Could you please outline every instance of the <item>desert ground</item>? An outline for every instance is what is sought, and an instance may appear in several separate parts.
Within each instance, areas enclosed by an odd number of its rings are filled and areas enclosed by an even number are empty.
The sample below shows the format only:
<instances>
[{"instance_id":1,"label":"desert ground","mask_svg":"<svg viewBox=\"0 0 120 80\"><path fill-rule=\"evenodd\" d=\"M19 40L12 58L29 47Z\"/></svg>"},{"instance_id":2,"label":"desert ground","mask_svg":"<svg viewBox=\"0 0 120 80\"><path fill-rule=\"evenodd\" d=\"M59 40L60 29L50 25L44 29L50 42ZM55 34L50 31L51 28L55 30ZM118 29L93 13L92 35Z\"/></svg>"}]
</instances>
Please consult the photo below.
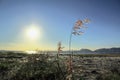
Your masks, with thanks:
<instances>
[{"instance_id":1,"label":"desert ground","mask_svg":"<svg viewBox=\"0 0 120 80\"><path fill-rule=\"evenodd\" d=\"M44 54L34 54L18 53L6 52L4 53L0 53L0 80L66 80L67 75L68 73L67 66L67 62L69 59L69 54L66 55L66 54L59 55L59 58L57 58L56 54L50 54L48 51L47 53L41 52ZM119 80L120 78L120 55L118 54L76 54L78 55L74 55L72 61L72 80Z\"/></svg>"}]
</instances>

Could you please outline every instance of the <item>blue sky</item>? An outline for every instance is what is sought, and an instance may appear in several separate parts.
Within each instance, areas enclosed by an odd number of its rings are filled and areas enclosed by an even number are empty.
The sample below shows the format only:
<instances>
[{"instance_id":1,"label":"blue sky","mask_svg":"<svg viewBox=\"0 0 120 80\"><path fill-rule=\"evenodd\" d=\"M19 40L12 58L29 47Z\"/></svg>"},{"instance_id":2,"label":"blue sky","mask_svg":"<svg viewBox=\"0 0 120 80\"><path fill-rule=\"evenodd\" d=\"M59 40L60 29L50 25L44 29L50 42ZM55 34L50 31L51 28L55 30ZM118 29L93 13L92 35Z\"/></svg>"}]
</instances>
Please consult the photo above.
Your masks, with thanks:
<instances>
[{"instance_id":1,"label":"blue sky","mask_svg":"<svg viewBox=\"0 0 120 80\"><path fill-rule=\"evenodd\" d=\"M61 41L63 46L65 47L64 50L68 50L68 45L71 28L73 27L75 23L78 19L82 20L86 18L88 18L92 21L90 23L85 25L85 26L89 27L88 28L84 30L84 34L80 36L73 36L72 41L72 49L77 49L86 48L94 50L94 49L103 48L116 47L120 47L120 1L118 0L0 0L0 49L3 50L28 50L32 49L49 50L56 50L57 48L57 44L60 40ZM34 24L38 26L40 30L40 33L41 37L39 37L36 41L32 41L24 35L26 35L25 30L30 27L33 23Z\"/></svg>"}]
</instances>

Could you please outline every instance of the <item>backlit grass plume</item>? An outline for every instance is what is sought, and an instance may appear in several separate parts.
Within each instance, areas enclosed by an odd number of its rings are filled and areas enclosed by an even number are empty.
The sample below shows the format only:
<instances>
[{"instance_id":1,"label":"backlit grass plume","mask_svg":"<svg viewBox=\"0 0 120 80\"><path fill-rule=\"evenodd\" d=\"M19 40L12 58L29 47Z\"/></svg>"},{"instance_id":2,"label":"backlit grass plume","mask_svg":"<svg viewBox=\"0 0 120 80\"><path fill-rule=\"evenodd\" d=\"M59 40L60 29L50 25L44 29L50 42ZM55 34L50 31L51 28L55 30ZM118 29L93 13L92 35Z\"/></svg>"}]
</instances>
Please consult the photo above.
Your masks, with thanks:
<instances>
[{"instance_id":1,"label":"backlit grass plume","mask_svg":"<svg viewBox=\"0 0 120 80\"><path fill-rule=\"evenodd\" d=\"M81 30L84 28L88 28L85 26L83 26L91 21L89 19L85 19L83 20L78 20L73 27L71 31L69 42L69 51L70 55L69 62L69 67L70 69L68 71L69 74L67 75L69 76L68 79L69 80L73 79L72 78L72 70L73 72L72 68L73 70L72 65L73 53L71 53L71 43L72 35L76 35L74 36L78 35L82 35L84 32Z\"/></svg>"}]
</instances>

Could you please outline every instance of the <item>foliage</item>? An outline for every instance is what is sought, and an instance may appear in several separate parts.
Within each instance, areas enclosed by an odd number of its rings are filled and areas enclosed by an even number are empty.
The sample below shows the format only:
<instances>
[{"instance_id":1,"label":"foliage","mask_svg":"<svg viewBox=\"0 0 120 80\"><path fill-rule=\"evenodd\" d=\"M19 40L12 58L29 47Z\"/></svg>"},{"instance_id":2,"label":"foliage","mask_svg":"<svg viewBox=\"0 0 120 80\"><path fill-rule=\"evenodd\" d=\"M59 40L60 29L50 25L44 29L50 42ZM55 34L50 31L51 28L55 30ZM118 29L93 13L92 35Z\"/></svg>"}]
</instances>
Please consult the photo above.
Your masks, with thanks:
<instances>
[{"instance_id":1,"label":"foliage","mask_svg":"<svg viewBox=\"0 0 120 80\"><path fill-rule=\"evenodd\" d=\"M18 58L16 59L15 57L11 57L6 59L6 57L5 58L1 58L2 63L1 61L0 65L0 78L3 80L65 80L65 76L66 72L65 67L64 65L59 65L61 64L59 63L64 61L57 60L53 59L55 60L50 60L48 59L48 55L44 54L29 54L31 55L27 55L26 57L28 61L29 62L19 62L22 61L22 58ZM6 56L8 57L12 55L13 55L13 53L9 53L9 56ZM4 57L6 55L5 53ZM20 54L21 55L17 55L18 56L22 55ZM16 54L14 55L16 56ZM23 58L25 58L24 56Z\"/></svg>"},{"instance_id":2,"label":"foliage","mask_svg":"<svg viewBox=\"0 0 120 80\"><path fill-rule=\"evenodd\" d=\"M119 80L120 79L120 75L117 73L109 73L111 74L106 74L98 76L97 79L98 80Z\"/></svg>"}]
</instances>

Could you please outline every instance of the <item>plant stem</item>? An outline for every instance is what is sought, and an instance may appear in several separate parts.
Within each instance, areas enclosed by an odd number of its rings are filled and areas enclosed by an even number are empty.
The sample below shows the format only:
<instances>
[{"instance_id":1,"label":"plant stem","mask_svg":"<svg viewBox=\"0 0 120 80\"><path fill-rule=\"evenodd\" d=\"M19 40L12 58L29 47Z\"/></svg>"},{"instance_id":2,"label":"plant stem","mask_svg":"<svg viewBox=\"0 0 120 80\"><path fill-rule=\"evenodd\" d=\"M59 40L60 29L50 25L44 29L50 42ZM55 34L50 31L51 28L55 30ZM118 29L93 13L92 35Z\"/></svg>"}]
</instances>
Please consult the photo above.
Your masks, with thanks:
<instances>
[{"instance_id":1,"label":"plant stem","mask_svg":"<svg viewBox=\"0 0 120 80\"><path fill-rule=\"evenodd\" d=\"M69 60L70 61L69 64L70 70L71 68L70 72L67 72L70 73L71 76L72 74L72 61L73 53L71 53L71 46L72 34L73 29L72 29L70 34L69 43L69 51L70 55ZM71 78L73 77L69 78L69 80L73 79Z\"/></svg>"}]
</instances>

